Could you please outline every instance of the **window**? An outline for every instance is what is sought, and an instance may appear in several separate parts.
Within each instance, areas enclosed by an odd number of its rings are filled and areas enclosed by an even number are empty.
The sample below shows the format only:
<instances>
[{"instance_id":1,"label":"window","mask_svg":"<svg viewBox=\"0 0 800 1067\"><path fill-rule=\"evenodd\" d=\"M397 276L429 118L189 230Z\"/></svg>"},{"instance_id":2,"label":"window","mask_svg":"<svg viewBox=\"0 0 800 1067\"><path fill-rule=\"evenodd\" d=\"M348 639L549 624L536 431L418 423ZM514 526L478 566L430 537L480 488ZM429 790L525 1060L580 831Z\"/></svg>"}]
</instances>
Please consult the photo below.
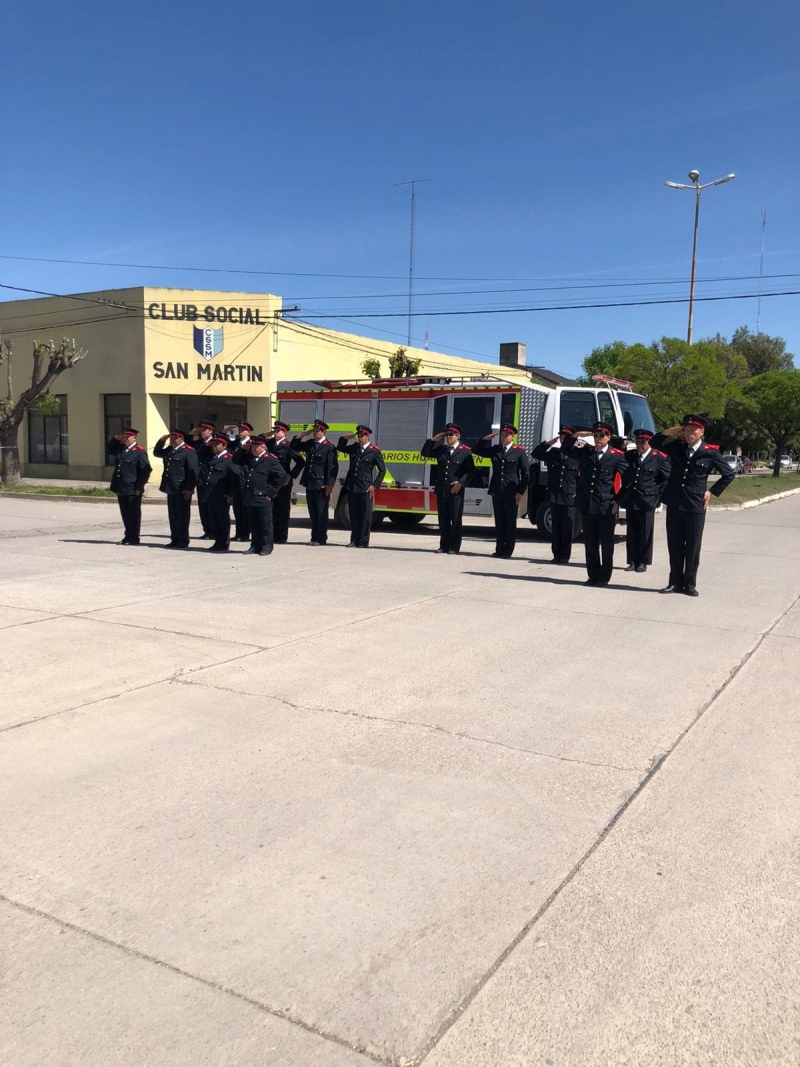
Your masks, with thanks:
<instances>
[{"instance_id":1,"label":"window","mask_svg":"<svg viewBox=\"0 0 800 1067\"><path fill-rule=\"evenodd\" d=\"M560 419L556 427L565 424L570 425L579 430L590 430L597 419L595 404L595 396L593 392L589 391L584 392L565 390L560 393L561 403Z\"/></svg>"},{"instance_id":2,"label":"window","mask_svg":"<svg viewBox=\"0 0 800 1067\"><path fill-rule=\"evenodd\" d=\"M56 397L59 402L59 410L53 415L38 415L28 412L28 462L32 464L68 464L68 435L67 398L64 394Z\"/></svg>"},{"instance_id":3,"label":"window","mask_svg":"<svg viewBox=\"0 0 800 1067\"><path fill-rule=\"evenodd\" d=\"M212 421L220 432L227 426L234 425L238 426L241 419L246 419L247 405L247 398L223 397L212 397L200 395L171 395L170 400L170 426L176 426L188 432L204 420Z\"/></svg>"},{"instance_id":4,"label":"window","mask_svg":"<svg viewBox=\"0 0 800 1067\"><path fill-rule=\"evenodd\" d=\"M507 393L502 395L501 400L501 412L500 419L501 425L508 424L513 425L517 425L516 420L517 395L513 393Z\"/></svg>"},{"instance_id":5,"label":"window","mask_svg":"<svg viewBox=\"0 0 800 1067\"><path fill-rule=\"evenodd\" d=\"M125 427L131 425L131 399L130 394L105 394L104 399L104 440L107 451L109 442L116 436L120 434ZM106 463L113 466L114 460L110 454L106 452Z\"/></svg>"},{"instance_id":6,"label":"window","mask_svg":"<svg viewBox=\"0 0 800 1067\"><path fill-rule=\"evenodd\" d=\"M607 391L602 391L597 394L600 414L600 420L608 423L619 431L619 429L611 395Z\"/></svg>"},{"instance_id":7,"label":"window","mask_svg":"<svg viewBox=\"0 0 800 1067\"><path fill-rule=\"evenodd\" d=\"M626 436L630 436L634 429L643 428L655 432L655 423L646 398L641 395L621 392L618 395L624 418Z\"/></svg>"},{"instance_id":8,"label":"window","mask_svg":"<svg viewBox=\"0 0 800 1067\"><path fill-rule=\"evenodd\" d=\"M461 439L463 443L473 447L480 438L491 432L494 419L495 401L495 395L484 395L477 396L455 396L453 403L453 422L461 427L463 432Z\"/></svg>"}]
</instances>

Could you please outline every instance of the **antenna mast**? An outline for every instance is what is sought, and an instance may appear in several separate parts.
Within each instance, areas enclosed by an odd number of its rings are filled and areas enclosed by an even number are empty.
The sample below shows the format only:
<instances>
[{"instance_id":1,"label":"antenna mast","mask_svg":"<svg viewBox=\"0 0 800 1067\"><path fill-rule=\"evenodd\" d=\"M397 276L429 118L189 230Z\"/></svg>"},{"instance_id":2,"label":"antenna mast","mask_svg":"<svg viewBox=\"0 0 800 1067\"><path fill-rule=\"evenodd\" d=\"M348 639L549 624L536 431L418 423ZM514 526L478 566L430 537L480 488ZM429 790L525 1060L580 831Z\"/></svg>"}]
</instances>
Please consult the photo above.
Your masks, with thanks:
<instances>
[{"instance_id":1,"label":"antenna mast","mask_svg":"<svg viewBox=\"0 0 800 1067\"><path fill-rule=\"evenodd\" d=\"M761 228L762 232L761 239L760 262L759 283L756 324L756 334L760 333L761 292L762 291L763 269L765 245L766 211L761 212L762 225Z\"/></svg>"},{"instance_id":2,"label":"antenna mast","mask_svg":"<svg viewBox=\"0 0 800 1067\"><path fill-rule=\"evenodd\" d=\"M413 294L415 238L415 205L416 195L415 188L417 184L431 180L426 178L397 183L396 186L411 185L410 212L410 237L409 270L408 315L407 344L411 346L412 332L413 306Z\"/></svg>"}]
</instances>

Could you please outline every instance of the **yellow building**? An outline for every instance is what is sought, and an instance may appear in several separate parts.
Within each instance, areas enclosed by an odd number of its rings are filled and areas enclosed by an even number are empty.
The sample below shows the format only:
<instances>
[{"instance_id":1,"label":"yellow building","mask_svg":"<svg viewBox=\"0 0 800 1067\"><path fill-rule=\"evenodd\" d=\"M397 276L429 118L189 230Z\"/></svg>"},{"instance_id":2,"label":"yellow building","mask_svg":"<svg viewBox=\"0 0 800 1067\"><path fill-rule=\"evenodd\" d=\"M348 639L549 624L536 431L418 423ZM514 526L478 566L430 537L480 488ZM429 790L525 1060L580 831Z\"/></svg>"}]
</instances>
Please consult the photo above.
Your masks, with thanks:
<instances>
[{"instance_id":1,"label":"yellow building","mask_svg":"<svg viewBox=\"0 0 800 1067\"><path fill-rule=\"evenodd\" d=\"M33 342L72 337L89 355L58 378L53 390L61 400L60 412L51 416L29 415L19 437L24 476L101 480L109 476L107 441L129 423L140 430L140 444L149 450L172 424L188 430L202 419L210 419L220 428L246 418L259 431L270 429L274 415L274 395L278 381L364 379L361 363L368 357L380 359L382 375L388 376L388 359L399 345L296 322L283 316L281 298L266 294L141 287L0 303L0 333L13 342L15 375L18 391L29 366ZM503 366L409 347L408 356L421 359L420 374L451 377L496 376L512 380L531 381L524 367L524 346L503 346L509 363Z\"/></svg>"}]
</instances>

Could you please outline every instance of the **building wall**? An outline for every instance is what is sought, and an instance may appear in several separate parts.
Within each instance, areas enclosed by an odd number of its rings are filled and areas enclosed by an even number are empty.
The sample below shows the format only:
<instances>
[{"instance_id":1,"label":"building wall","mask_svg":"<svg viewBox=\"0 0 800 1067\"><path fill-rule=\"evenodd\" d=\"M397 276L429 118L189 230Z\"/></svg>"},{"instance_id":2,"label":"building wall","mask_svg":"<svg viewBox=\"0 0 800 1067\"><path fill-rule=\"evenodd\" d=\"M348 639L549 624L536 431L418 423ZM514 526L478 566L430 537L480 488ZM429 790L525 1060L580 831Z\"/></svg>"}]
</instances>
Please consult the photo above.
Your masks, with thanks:
<instances>
[{"instance_id":1,"label":"building wall","mask_svg":"<svg viewBox=\"0 0 800 1067\"><path fill-rule=\"evenodd\" d=\"M105 462L104 395L130 392L132 422L141 432L140 443L149 450L170 427L170 397L183 397L194 412L194 424L214 411L221 398L240 400L250 422L260 431L272 425L274 394L279 381L364 379L361 363L367 357L380 359L382 376L389 376L388 359L398 348L398 342L381 341L293 321L291 314L282 315L280 297L266 294L142 287L0 303L0 328L4 337L14 339L15 379L20 384L29 371L32 341L73 337L89 354L79 365L61 375L52 391L68 397L69 465L28 463L26 425L19 434L24 475L31 477L101 479L110 474ZM408 356L421 359L420 374L452 377L488 375L529 382L524 370L409 347Z\"/></svg>"}]
</instances>

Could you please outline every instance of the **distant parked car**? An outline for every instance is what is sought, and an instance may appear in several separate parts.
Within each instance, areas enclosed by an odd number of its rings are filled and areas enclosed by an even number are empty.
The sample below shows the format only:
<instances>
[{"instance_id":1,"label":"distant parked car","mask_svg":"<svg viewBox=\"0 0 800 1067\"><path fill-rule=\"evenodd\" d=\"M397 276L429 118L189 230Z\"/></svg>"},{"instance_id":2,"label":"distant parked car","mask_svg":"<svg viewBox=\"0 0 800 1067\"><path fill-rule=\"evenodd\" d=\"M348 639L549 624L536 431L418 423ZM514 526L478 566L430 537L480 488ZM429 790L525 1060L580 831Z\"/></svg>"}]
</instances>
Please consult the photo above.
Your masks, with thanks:
<instances>
[{"instance_id":1,"label":"distant parked car","mask_svg":"<svg viewBox=\"0 0 800 1067\"><path fill-rule=\"evenodd\" d=\"M785 454L780 457L780 467L783 469L791 469L792 465L792 458L788 455Z\"/></svg>"},{"instance_id":2,"label":"distant parked car","mask_svg":"<svg viewBox=\"0 0 800 1067\"><path fill-rule=\"evenodd\" d=\"M728 454L723 456L724 461L729 464L735 474L739 474L743 472L743 464L741 459L738 455Z\"/></svg>"}]
</instances>

